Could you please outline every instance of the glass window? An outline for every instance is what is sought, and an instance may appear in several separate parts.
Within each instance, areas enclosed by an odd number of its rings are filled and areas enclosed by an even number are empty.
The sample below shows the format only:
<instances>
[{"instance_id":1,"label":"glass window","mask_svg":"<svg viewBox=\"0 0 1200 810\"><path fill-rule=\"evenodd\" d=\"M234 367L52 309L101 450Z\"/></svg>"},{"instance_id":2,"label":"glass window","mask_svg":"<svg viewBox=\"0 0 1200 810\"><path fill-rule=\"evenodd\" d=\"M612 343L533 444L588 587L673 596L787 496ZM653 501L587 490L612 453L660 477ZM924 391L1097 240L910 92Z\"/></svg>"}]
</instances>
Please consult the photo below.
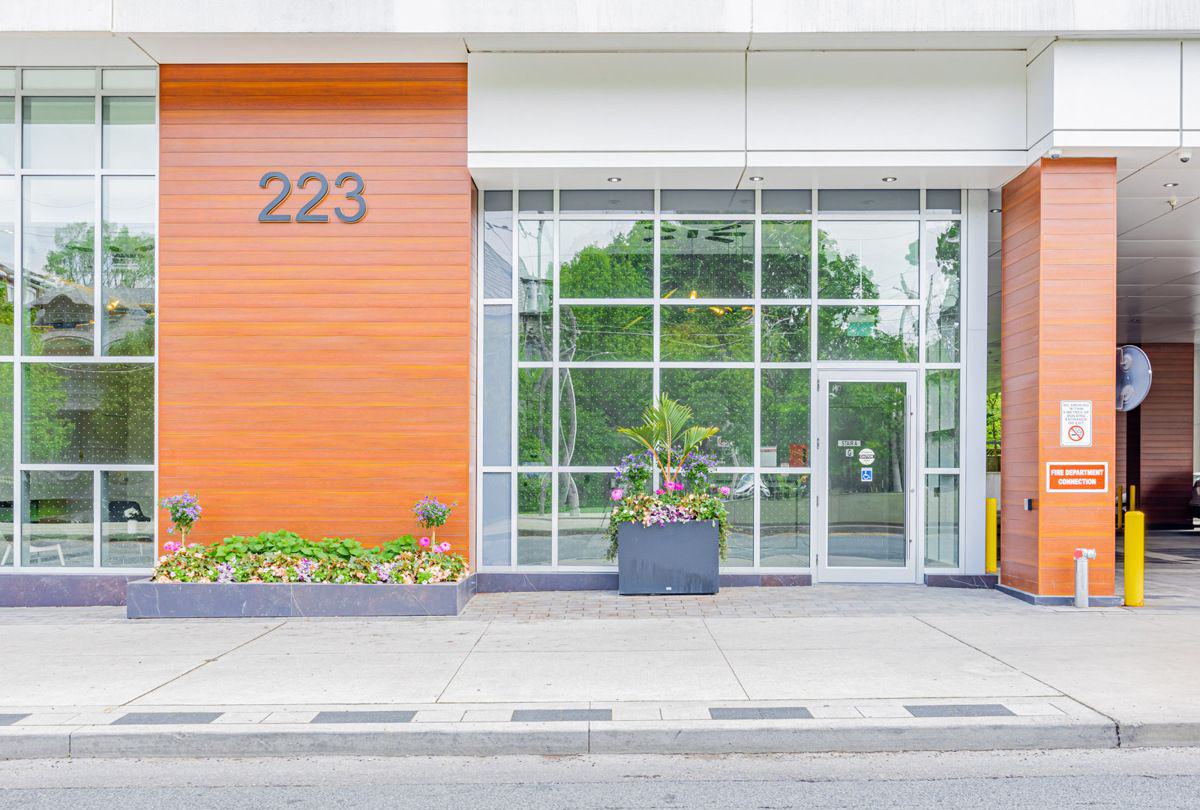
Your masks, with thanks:
<instances>
[{"instance_id":1,"label":"glass window","mask_svg":"<svg viewBox=\"0 0 1200 810\"><path fill-rule=\"evenodd\" d=\"M754 348L754 306L708 305L704 306L666 305L661 308L661 361L752 361Z\"/></svg>"},{"instance_id":2,"label":"glass window","mask_svg":"<svg viewBox=\"0 0 1200 810\"><path fill-rule=\"evenodd\" d=\"M560 281L560 295L564 298L648 298L653 295L653 224L648 221L613 222L563 220L558 224L562 262Z\"/></svg>"},{"instance_id":3,"label":"glass window","mask_svg":"<svg viewBox=\"0 0 1200 810\"><path fill-rule=\"evenodd\" d=\"M869 189L865 190L821 189L818 196L820 211L833 213L886 211L891 212L915 212L919 210L920 195L917 189Z\"/></svg>"},{"instance_id":4,"label":"glass window","mask_svg":"<svg viewBox=\"0 0 1200 810\"><path fill-rule=\"evenodd\" d=\"M544 214L553 213L553 192L549 190L523 190L518 192L519 208L521 213L537 213Z\"/></svg>"},{"instance_id":5,"label":"glass window","mask_svg":"<svg viewBox=\"0 0 1200 810\"><path fill-rule=\"evenodd\" d=\"M14 532L14 482L12 461L13 453L13 363L2 363L0 367L0 566L14 565Z\"/></svg>"},{"instance_id":6,"label":"glass window","mask_svg":"<svg viewBox=\"0 0 1200 810\"><path fill-rule=\"evenodd\" d=\"M560 192L560 213L585 212L620 214L640 214L653 212L653 190L632 190L606 189L604 190L564 190Z\"/></svg>"},{"instance_id":7,"label":"glass window","mask_svg":"<svg viewBox=\"0 0 1200 810\"><path fill-rule=\"evenodd\" d=\"M623 368L562 368L560 372L560 396L559 405L560 439L558 463L562 466L614 466L625 455L633 450L630 440L617 433L616 427L640 425L642 413L652 402L653 373L651 369Z\"/></svg>"},{"instance_id":8,"label":"glass window","mask_svg":"<svg viewBox=\"0 0 1200 810\"><path fill-rule=\"evenodd\" d=\"M684 190L662 190L660 200L661 214L753 214L755 209L755 193L751 190L705 190L688 189Z\"/></svg>"},{"instance_id":9,"label":"glass window","mask_svg":"<svg viewBox=\"0 0 1200 810\"><path fill-rule=\"evenodd\" d=\"M0 355L13 355L14 343L13 294L16 281L14 209L16 186L15 177L0 177Z\"/></svg>"},{"instance_id":10,"label":"glass window","mask_svg":"<svg viewBox=\"0 0 1200 810\"><path fill-rule=\"evenodd\" d=\"M484 191L484 208L486 212L512 212L513 192L505 190Z\"/></svg>"},{"instance_id":11,"label":"glass window","mask_svg":"<svg viewBox=\"0 0 1200 810\"><path fill-rule=\"evenodd\" d=\"M520 221L519 226L519 252L518 257L520 285L520 359L525 360L553 360L552 332L553 326L553 221Z\"/></svg>"},{"instance_id":12,"label":"glass window","mask_svg":"<svg viewBox=\"0 0 1200 810\"><path fill-rule=\"evenodd\" d=\"M649 306L606 305L601 306L561 306L559 315L560 329L559 343L561 360L577 362L622 361L649 361L653 359L653 308Z\"/></svg>"},{"instance_id":13,"label":"glass window","mask_svg":"<svg viewBox=\"0 0 1200 810\"><path fill-rule=\"evenodd\" d=\"M511 306L486 306L484 312L484 330L482 396L483 464L488 465L509 465L511 461L512 406L511 401L512 387Z\"/></svg>"},{"instance_id":14,"label":"glass window","mask_svg":"<svg viewBox=\"0 0 1200 810\"><path fill-rule=\"evenodd\" d=\"M28 327L25 331L25 353L37 355L92 355L94 310L93 306L94 260L94 180L90 177L25 177L24 182L24 217L23 232L24 302Z\"/></svg>"},{"instance_id":15,"label":"glass window","mask_svg":"<svg viewBox=\"0 0 1200 810\"><path fill-rule=\"evenodd\" d=\"M819 310L818 359L823 360L893 360L901 362L916 362L918 358L918 308L914 306L821 306Z\"/></svg>"},{"instance_id":16,"label":"glass window","mask_svg":"<svg viewBox=\"0 0 1200 810\"><path fill-rule=\"evenodd\" d=\"M89 471L50 471L38 470L22 472L23 491L22 562L23 567L90 567L94 566L93 473Z\"/></svg>"},{"instance_id":17,"label":"glass window","mask_svg":"<svg viewBox=\"0 0 1200 810\"><path fill-rule=\"evenodd\" d=\"M721 562L721 567L748 567L753 565L754 549L754 508L756 493L754 472L713 475L712 482L716 487L728 486L732 492L725 499L728 515L727 538L727 558ZM758 488L761 492L761 483Z\"/></svg>"},{"instance_id":18,"label":"glass window","mask_svg":"<svg viewBox=\"0 0 1200 810\"><path fill-rule=\"evenodd\" d=\"M10 92L14 92L16 87L15 70L11 69L0 69L0 91Z\"/></svg>"},{"instance_id":19,"label":"glass window","mask_svg":"<svg viewBox=\"0 0 1200 810\"><path fill-rule=\"evenodd\" d=\"M518 475L517 550L517 564L522 565L550 565L552 561L552 525L553 503L551 473L523 473Z\"/></svg>"},{"instance_id":20,"label":"glass window","mask_svg":"<svg viewBox=\"0 0 1200 810\"><path fill-rule=\"evenodd\" d=\"M4 98L0 97L0 172L13 172L15 168L15 100L11 97Z\"/></svg>"},{"instance_id":21,"label":"glass window","mask_svg":"<svg viewBox=\"0 0 1200 810\"><path fill-rule=\"evenodd\" d=\"M484 565L506 566L511 564L511 475L507 473L485 473L483 477L482 490L482 561Z\"/></svg>"},{"instance_id":22,"label":"glass window","mask_svg":"<svg viewBox=\"0 0 1200 810\"><path fill-rule=\"evenodd\" d=\"M106 69L102 71L102 89L107 90L124 91L128 90L153 92L157 85L157 70L151 69Z\"/></svg>"},{"instance_id":23,"label":"glass window","mask_svg":"<svg viewBox=\"0 0 1200 810\"><path fill-rule=\"evenodd\" d=\"M889 299L917 297L919 277L919 223L903 221L888 222L844 221L822 223L820 231L818 279L820 297L836 299Z\"/></svg>"},{"instance_id":24,"label":"glass window","mask_svg":"<svg viewBox=\"0 0 1200 810\"><path fill-rule=\"evenodd\" d=\"M961 212L961 191L957 189L927 189L926 194L926 210L935 213L951 213L956 214Z\"/></svg>"},{"instance_id":25,"label":"glass window","mask_svg":"<svg viewBox=\"0 0 1200 810\"><path fill-rule=\"evenodd\" d=\"M762 214L801 214L811 212L812 191L807 189L800 190L764 190L761 195Z\"/></svg>"},{"instance_id":26,"label":"glass window","mask_svg":"<svg viewBox=\"0 0 1200 810\"><path fill-rule=\"evenodd\" d=\"M26 169L61 172L72 171L92 171L95 166L95 100L91 97L26 97L23 101L23 131L22 140L23 162Z\"/></svg>"},{"instance_id":27,"label":"glass window","mask_svg":"<svg viewBox=\"0 0 1200 810\"><path fill-rule=\"evenodd\" d=\"M762 298L808 298L810 294L812 225L810 221L763 221L762 226Z\"/></svg>"},{"instance_id":28,"label":"glass window","mask_svg":"<svg viewBox=\"0 0 1200 810\"><path fill-rule=\"evenodd\" d=\"M926 309L926 362L936 363L958 362L960 349L960 314L961 264L960 222L926 222L927 260L924 282Z\"/></svg>"},{"instance_id":29,"label":"glass window","mask_svg":"<svg viewBox=\"0 0 1200 810\"><path fill-rule=\"evenodd\" d=\"M958 423L959 409L959 371L955 369L930 370L926 374L926 434L925 438L926 452L925 466L932 468L957 468L959 461Z\"/></svg>"},{"instance_id":30,"label":"glass window","mask_svg":"<svg viewBox=\"0 0 1200 810\"><path fill-rule=\"evenodd\" d=\"M153 177L104 177L103 182L103 198L104 218L102 236L103 321L104 355L151 356L154 352L155 299L154 282L155 260L155 182Z\"/></svg>"},{"instance_id":31,"label":"glass window","mask_svg":"<svg viewBox=\"0 0 1200 810\"><path fill-rule=\"evenodd\" d=\"M753 466L754 373L752 369L725 368L716 369L665 368L660 371L662 392L693 408L695 425L717 427L721 432L707 442L707 450L718 458L718 463L725 466Z\"/></svg>"},{"instance_id":32,"label":"glass window","mask_svg":"<svg viewBox=\"0 0 1200 810\"><path fill-rule=\"evenodd\" d=\"M767 474L762 476L760 515L761 529L760 552L760 565L766 567L810 567L810 475Z\"/></svg>"},{"instance_id":33,"label":"glass window","mask_svg":"<svg viewBox=\"0 0 1200 810\"><path fill-rule=\"evenodd\" d=\"M761 353L763 362L807 362L810 358L810 306L763 306L762 311L762 330Z\"/></svg>"},{"instance_id":34,"label":"glass window","mask_svg":"<svg viewBox=\"0 0 1200 810\"><path fill-rule=\"evenodd\" d=\"M551 430L552 414L551 406L552 384L552 370L548 368L523 368L518 371L518 463L524 465L550 465L552 460Z\"/></svg>"},{"instance_id":35,"label":"glass window","mask_svg":"<svg viewBox=\"0 0 1200 810\"><path fill-rule=\"evenodd\" d=\"M109 169L153 172L157 161L157 138L155 128L155 99L151 97L105 97L102 101L102 166Z\"/></svg>"},{"instance_id":36,"label":"glass window","mask_svg":"<svg viewBox=\"0 0 1200 810\"><path fill-rule=\"evenodd\" d=\"M957 475L935 474L926 476L925 509L926 567L957 567L959 556L959 479Z\"/></svg>"},{"instance_id":37,"label":"glass window","mask_svg":"<svg viewBox=\"0 0 1200 810\"><path fill-rule=\"evenodd\" d=\"M513 218L510 207L500 210L493 210L486 208L492 196L501 192L485 192L485 203L483 251L484 297L489 298L510 298L512 294L512 240ZM511 207L511 193L505 193L508 197Z\"/></svg>"},{"instance_id":38,"label":"glass window","mask_svg":"<svg viewBox=\"0 0 1200 810\"><path fill-rule=\"evenodd\" d=\"M27 91L52 90L82 91L91 92L95 90L96 77L94 69L88 68L76 68L44 69L23 69L22 74L23 89Z\"/></svg>"},{"instance_id":39,"label":"glass window","mask_svg":"<svg viewBox=\"0 0 1200 810\"><path fill-rule=\"evenodd\" d=\"M559 474L558 509L558 565L575 565L598 566L611 564L606 558L609 543L606 531L612 504L610 495L615 477L609 473L592 473L564 472Z\"/></svg>"},{"instance_id":40,"label":"glass window","mask_svg":"<svg viewBox=\"0 0 1200 810\"><path fill-rule=\"evenodd\" d=\"M153 464L153 366L149 364L92 364L26 363L23 367L23 399L24 407L22 451L24 462L36 464Z\"/></svg>"},{"instance_id":41,"label":"glass window","mask_svg":"<svg viewBox=\"0 0 1200 810\"><path fill-rule=\"evenodd\" d=\"M101 565L107 567L136 568L153 567L155 558L154 537L154 476L153 472L105 471L101 473L102 508Z\"/></svg>"},{"instance_id":42,"label":"glass window","mask_svg":"<svg viewBox=\"0 0 1200 810\"><path fill-rule=\"evenodd\" d=\"M806 369L763 368L762 372L761 431L760 465L764 467L810 467L810 418L811 406L810 371Z\"/></svg>"},{"instance_id":43,"label":"glass window","mask_svg":"<svg viewBox=\"0 0 1200 810\"><path fill-rule=\"evenodd\" d=\"M754 230L751 222L681 222L663 221L661 225L661 294L663 298L749 298L753 296L754 278Z\"/></svg>"}]
</instances>

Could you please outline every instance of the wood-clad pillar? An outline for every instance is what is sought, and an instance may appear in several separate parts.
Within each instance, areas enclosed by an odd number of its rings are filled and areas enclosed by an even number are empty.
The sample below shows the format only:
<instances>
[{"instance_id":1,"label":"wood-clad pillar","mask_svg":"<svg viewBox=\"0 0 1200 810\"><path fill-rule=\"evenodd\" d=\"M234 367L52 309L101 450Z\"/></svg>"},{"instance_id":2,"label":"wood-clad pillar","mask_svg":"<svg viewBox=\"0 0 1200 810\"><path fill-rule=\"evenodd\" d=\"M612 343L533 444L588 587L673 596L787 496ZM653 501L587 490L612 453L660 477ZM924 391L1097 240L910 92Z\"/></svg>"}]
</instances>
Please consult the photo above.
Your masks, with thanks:
<instances>
[{"instance_id":1,"label":"wood-clad pillar","mask_svg":"<svg viewBox=\"0 0 1200 810\"><path fill-rule=\"evenodd\" d=\"M1035 596L1066 596L1073 593L1073 549L1084 547L1098 550L1090 572L1091 594L1106 596L1114 594L1113 470L1115 455L1114 371L1116 278L1116 168L1114 159L1062 159L1038 161L1003 188L1002 299L1002 534L1001 585ZM1059 413L1063 401L1092 403L1090 432L1083 447L1064 439ZM1048 469L1056 463L1084 473L1056 476L1055 491L1048 491ZM1092 470L1107 464L1106 491L1097 491ZM1024 499L1033 499L1033 510L1025 510Z\"/></svg>"},{"instance_id":2,"label":"wood-clad pillar","mask_svg":"<svg viewBox=\"0 0 1200 810\"><path fill-rule=\"evenodd\" d=\"M1153 373L1151 392L1137 410L1139 427L1137 447L1130 446L1129 453L1138 452L1137 478L1130 477L1130 481L1138 485L1138 508L1145 512L1147 525L1163 527L1190 526L1192 521L1188 504L1193 470L1193 416L1194 348L1192 343L1154 343L1140 345L1149 357Z\"/></svg>"}]
</instances>

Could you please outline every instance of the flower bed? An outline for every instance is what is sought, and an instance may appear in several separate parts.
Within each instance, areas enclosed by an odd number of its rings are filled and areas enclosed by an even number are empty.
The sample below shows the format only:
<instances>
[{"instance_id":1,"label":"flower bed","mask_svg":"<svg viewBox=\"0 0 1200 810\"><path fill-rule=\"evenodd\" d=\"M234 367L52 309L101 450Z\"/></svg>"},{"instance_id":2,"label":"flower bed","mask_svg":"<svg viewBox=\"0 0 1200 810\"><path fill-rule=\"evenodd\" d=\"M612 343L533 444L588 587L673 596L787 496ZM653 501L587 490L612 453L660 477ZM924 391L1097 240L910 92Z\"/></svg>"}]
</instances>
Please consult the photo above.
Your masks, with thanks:
<instances>
[{"instance_id":1,"label":"flower bed","mask_svg":"<svg viewBox=\"0 0 1200 810\"><path fill-rule=\"evenodd\" d=\"M468 567L464 557L450 552L450 543L435 543L426 538L401 537L376 548L366 548L353 539L329 538L314 542L287 531L263 533L252 537L233 536L210 546L166 543L150 581L160 583L308 583L416 585L459 582L468 576Z\"/></svg>"}]
</instances>

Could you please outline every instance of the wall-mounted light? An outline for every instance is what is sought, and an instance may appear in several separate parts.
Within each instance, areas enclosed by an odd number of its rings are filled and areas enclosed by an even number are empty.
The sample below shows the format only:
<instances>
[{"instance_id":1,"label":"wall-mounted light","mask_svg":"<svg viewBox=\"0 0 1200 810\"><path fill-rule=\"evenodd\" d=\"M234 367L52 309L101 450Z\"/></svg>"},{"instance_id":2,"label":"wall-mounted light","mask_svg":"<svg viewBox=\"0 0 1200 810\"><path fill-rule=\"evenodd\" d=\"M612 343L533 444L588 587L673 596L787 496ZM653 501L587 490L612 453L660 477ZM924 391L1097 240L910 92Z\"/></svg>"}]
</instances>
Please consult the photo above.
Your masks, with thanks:
<instances>
[{"instance_id":1,"label":"wall-mounted light","mask_svg":"<svg viewBox=\"0 0 1200 810\"><path fill-rule=\"evenodd\" d=\"M994 214L1000 214L1002 209L998 208L991 208L993 209L989 209L989 213Z\"/></svg>"},{"instance_id":2,"label":"wall-mounted light","mask_svg":"<svg viewBox=\"0 0 1200 810\"><path fill-rule=\"evenodd\" d=\"M1180 184L1177 182L1167 182L1163 184L1163 188L1175 188Z\"/></svg>"},{"instance_id":3,"label":"wall-mounted light","mask_svg":"<svg viewBox=\"0 0 1200 810\"><path fill-rule=\"evenodd\" d=\"M885 183L891 183L896 182L898 178L893 176L886 176L880 179Z\"/></svg>"},{"instance_id":4,"label":"wall-mounted light","mask_svg":"<svg viewBox=\"0 0 1200 810\"><path fill-rule=\"evenodd\" d=\"M610 183L617 183L621 182L622 178L615 176L611 176L606 179Z\"/></svg>"},{"instance_id":5,"label":"wall-mounted light","mask_svg":"<svg viewBox=\"0 0 1200 810\"><path fill-rule=\"evenodd\" d=\"M748 178L751 182L760 182L764 180L764 176L759 176L755 175L757 176L752 176Z\"/></svg>"}]
</instances>

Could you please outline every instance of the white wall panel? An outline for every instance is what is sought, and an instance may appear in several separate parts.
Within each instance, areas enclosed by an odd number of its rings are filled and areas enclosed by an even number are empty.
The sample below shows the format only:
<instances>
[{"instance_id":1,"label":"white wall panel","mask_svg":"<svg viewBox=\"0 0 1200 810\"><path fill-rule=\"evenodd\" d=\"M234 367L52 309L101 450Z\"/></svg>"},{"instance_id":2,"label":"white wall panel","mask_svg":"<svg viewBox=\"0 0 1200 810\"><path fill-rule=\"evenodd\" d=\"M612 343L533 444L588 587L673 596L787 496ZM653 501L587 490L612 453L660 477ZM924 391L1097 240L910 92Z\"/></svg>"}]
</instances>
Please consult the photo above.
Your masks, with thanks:
<instances>
[{"instance_id":1,"label":"white wall panel","mask_svg":"<svg viewBox=\"0 0 1200 810\"><path fill-rule=\"evenodd\" d=\"M1183 128L1200 132L1200 39L1182 42L1182 104Z\"/></svg>"},{"instance_id":2,"label":"white wall panel","mask_svg":"<svg viewBox=\"0 0 1200 810\"><path fill-rule=\"evenodd\" d=\"M1021 51L969 52L761 52L749 54L748 148L756 150L807 150L1024 149L1025 133L1025 53Z\"/></svg>"},{"instance_id":3,"label":"white wall panel","mask_svg":"<svg viewBox=\"0 0 1200 810\"><path fill-rule=\"evenodd\" d=\"M660 54L516 54L486 53L469 55L469 102L468 147L471 152L574 151L744 151L744 53Z\"/></svg>"},{"instance_id":4,"label":"white wall panel","mask_svg":"<svg viewBox=\"0 0 1200 810\"><path fill-rule=\"evenodd\" d=\"M1060 130L1178 130L1180 121L1180 42L1168 40L1122 40L1118 41L1061 41L1053 44L1054 110L1054 128Z\"/></svg>"}]
</instances>

